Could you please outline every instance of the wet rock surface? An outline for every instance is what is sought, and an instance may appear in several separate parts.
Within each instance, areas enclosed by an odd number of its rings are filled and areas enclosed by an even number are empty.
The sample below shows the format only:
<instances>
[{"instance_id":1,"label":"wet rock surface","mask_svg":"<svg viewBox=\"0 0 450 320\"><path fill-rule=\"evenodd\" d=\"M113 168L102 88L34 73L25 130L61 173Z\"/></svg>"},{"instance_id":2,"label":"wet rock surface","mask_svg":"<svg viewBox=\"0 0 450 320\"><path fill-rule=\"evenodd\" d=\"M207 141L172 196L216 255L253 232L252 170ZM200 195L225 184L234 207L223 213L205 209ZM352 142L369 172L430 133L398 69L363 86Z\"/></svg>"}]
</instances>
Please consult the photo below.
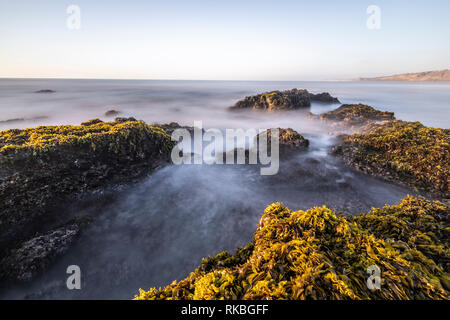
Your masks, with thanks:
<instances>
[{"instance_id":1,"label":"wet rock surface","mask_svg":"<svg viewBox=\"0 0 450 320\"><path fill-rule=\"evenodd\" d=\"M9 251L4 259L0 261L0 280L7 280L12 281L17 280L22 282L30 280L44 270L59 256L65 253L76 239L80 232L80 228L82 224L79 222L66 225L38 236L32 238L22 243L20 246Z\"/></svg>"},{"instance_id":2,"label":"wet rock surface","mask_svg":"<svg viewBox=\"0 0 450 320\"><path fill-rule=\"evenodd\" d=\"M335 110L317 115L309 112L306 116L311 119L318 120L325 123L330 129L331 133L336 135L341 134L357 132L366 132L371 130L371 125L375 123L381 123L395 120L394 112L380 111L370 106L362 104L344 104Z\"/></svg>"},{"instance_id":3,"label":"wet rock surface","mask_svg":"<svg viewBox=\"0 0 450 320\"><path fill-rule=\"evenodd\" d=\"M285 129L283 128L278 128L280 152L287 152L297 150L302 150L306 149L309 145L309 140L303 137L301 134L290 128ZM267 136L268 147L270 147L272 142L272 129L268 129L267 131L263 132L256 137L256 143L260 140L262 135Z\"/></svg>"},{"instance_id":4,"label":"wet rock surface","mask_svg":"<svg viewBox=\"0 0 450 320\"><path fill-rule=\"evenodd\" d=\"M10 275L3 267L3 276L27 279L41 268L25 266L41 261L43 266L55 255L64 251L78 231L72 226L45 231L49 233L32 239L37 232L41 232L42 225L62 222L69 219L60 205L93 193L101 196L106 188L131 181L152 172L156 168L168 162L170 151L173 145L168 135L159 127L149 125L131 118L119 118L112 122L103 122L97 119L86 122L79 126L45 126L32 129L15 129L2 131L0 138L0 257L10 261L9 266L13 266L22 253L35 244L48 241L50 246L37 251L29 252L22 262L24 271L10 270ZM16 247L16 251L9 250Z\"/></svg>"},{"instance_id":5,"label":"wet rock surface","mask_svg":"<svg viewBox=\"0 0 450 320\"><path fill-rule=\"evenodd\" d=\"M301 89L290 89L292 90L280 91L274 91L256 95L254 96L248 96L236 103L230 110L249 109L270 111L287 110L291 110L303 108L307 108L311 106L311 100L328 103L333 102L339 102L336 98L331 97L329 93L313 94L309 93L307 90Z\"/></svg>"},{"instance_id":6,"label":"wet rock surface","mask_svg":"<svg viewBox=\"0 0 450 320\"><path fill-rule=\"evenodd\" d=\"M313 101L324 103L340 103L340 102L336 97L332 97L328 92L322 92L324 93L320 93L316 94L310 93L310 100Z\"/></svg>"},{"instance_id":7,"label":"wet rock surface","mask_svg":"<svg viewBox=\"0 0 450 320\"><path fill-rule=\"evenodd\" d=\"M249 164L251 159L254 162L260 162L259 156L260 146L265 145L267 146L261 150L265 154L272 155L272 129L268 129L255 136L254 139L252 148L248 149L242 148L236 148L225 153L221 153L217 155L218 159L222 158L222 163L229 163L226 159L234 159L233 163L245 164ZM293 154L293 153L307 150L310 141L291 128L277 128L278 134L279 153L283 158Z\"/></svg>"}]
</instances>

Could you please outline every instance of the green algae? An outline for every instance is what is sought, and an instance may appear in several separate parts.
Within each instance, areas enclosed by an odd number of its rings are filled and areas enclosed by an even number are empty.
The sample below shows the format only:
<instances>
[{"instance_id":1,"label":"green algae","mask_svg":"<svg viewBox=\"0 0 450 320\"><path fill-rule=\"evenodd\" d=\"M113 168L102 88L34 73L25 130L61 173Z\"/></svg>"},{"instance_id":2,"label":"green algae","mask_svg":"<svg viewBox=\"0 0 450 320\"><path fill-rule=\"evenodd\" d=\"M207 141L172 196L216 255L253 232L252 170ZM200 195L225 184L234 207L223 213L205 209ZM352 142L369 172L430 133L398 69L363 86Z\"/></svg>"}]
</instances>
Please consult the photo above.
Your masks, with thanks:
<instances>
[{"instance_id":1,"label":"green algae","mask_svg":"<svg viewBox=\"0 0 450 320\"><path fill-rule=\"evenodd\" d=\"M381 111L374 108L370 106L362 104L343 104L338 108L329 112L320 115L320 119L325 120L357 120L394 120L395 118L393 112Z\"/></svg>"},{"instance_id":2,"label":"green algae","mask_svg":"<svg viewBox=\"0 0 450 320\"><path fill-rule=\"evenodd\" d=\"M58 214L65 213L55 209L66 202L84 196L94 191L102 194L106 189L116 185L130 182L141 177L169 161L171 150L174 144L169 135L159 126L153 126L131 118L118 118L112 122L106 122L96 119L85 122L78 126L67 125L57 126L43 126L26 129L13 129L0 131L0 244L11 245L20 238L31 237L44 221L53 221L59 219Z\"/></svg>"},{"instance_id":3,"label":"green algae","mask_svg":"<svg viewBox=\"0 0 450 320\"><path fill-rule=\"evenodd\" d=\"M450 175L450 129L445 129L425 127L419 122L390 121L381 125L372 124L365 134L354 134L344 138L341 144L334 150L337 154L341 155L349 162L364 171L406 184L420 191L434 195L440 198L448 199L450 195L448 190Z\"/></svg>"},{"instance_id":4,"label":"green algae","mask_svg":"<svg viewBox=\"0 0 450 320\"><path fill-rule=\"evenodd\" d=\"M134 154L138 155L143 147L140 145L149 139L160 142L161 152L167 153L173 148L173 143L170 138L163 129L157 126L152 126L140 121L124 121L104 122L99 119L93 119L76 126L71 125L51 126L40 126L35 128L21 129L11 129L0 132L0 168L7 166L11 166L16 162L20 161L35 162L36 158L43 157L47 160L51 160L51 154L65 149L82 150L97 152L103 152L126 155Z\"/></svg>"},{"instance_id":5,"label":"green algae","mask_svg":"<svg viewBox=\"0 0 450 320\"><path fill-rule=\"evenodd\" d=\"M343 299L449 299L448 282L448 249L449 207L441 203L408 196L397 205L384 207L355 218L346 218L325 207L316 207L303 211L292 211L278 202L266 207L252 240L248 245L238 249L234 255L223 252L212 258L204 259L201 265L185 279L162 288L145 291L141 289L134 299ZM370 290L367 285L367 267L377 265L381 270L381 290ZM412 225L400 232L396 225L406 220ZM427 236L424 248L422 235Z\"/></svg>"}]
</instances>

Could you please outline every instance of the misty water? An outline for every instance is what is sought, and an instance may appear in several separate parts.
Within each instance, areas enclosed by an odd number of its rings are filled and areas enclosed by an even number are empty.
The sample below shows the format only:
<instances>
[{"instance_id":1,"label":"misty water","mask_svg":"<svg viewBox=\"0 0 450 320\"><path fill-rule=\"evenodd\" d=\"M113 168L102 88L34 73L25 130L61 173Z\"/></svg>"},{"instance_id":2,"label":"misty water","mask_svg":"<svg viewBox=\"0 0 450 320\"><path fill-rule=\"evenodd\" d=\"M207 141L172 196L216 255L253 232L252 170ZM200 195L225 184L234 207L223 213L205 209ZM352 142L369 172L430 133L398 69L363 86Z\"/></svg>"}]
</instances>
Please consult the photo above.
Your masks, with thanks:
<instances>
[{"instance_id":1,"label":"misty water","mask_svg":"<svg viewBox=\"0 0 450 320\"><path fill-rule=\"evenodd\" d=\"M273 176L262 176L254 165L168 165L122 192L116 192L114 199L109 205L99 208L82 206L76 202L69 205L61 215L97 215L96 219L83 232L71 249L46 271L30 283L10 286L0 292L0 298L66 299L73 298L130 299L141 288L159 287L184 278L199 265L203 257L212 256L224 250L232 251L250 240L264 209L268 204L279 201L295 210L325 205L346 214L356 214L386 204L393 204L412 191L402 187L361 174L343 165L341 161L328 153L337 140L319 123L305 118L306 111L318 113L335 109L339 104L329 105L313 104L310 110L275 113L251 112L230 113L226 108L245 96L278 89L305 88L314 93L326 91L339 98L342 103L365 103L381 110L393 111L398 119L421 122L429 126L449 128L450 84L434 83L336 82L245 82L223 81L135 81L113 80L16 80L0 79L0 129L19 128L48 124L77 124L92 118L113 119L104 116L105 111L113 109L121 112L120 116L131 116L149 123L164 123L174 121L191 127L194 121L202 120L204 128L293 128L311 141L309 149L282 160L279 173ZM82 272L82 290L68 290L66 286L66 267L73 264L79 265ZM42 89L52 89L55 93L33 93Z\"/></svg>"}]
</instances>

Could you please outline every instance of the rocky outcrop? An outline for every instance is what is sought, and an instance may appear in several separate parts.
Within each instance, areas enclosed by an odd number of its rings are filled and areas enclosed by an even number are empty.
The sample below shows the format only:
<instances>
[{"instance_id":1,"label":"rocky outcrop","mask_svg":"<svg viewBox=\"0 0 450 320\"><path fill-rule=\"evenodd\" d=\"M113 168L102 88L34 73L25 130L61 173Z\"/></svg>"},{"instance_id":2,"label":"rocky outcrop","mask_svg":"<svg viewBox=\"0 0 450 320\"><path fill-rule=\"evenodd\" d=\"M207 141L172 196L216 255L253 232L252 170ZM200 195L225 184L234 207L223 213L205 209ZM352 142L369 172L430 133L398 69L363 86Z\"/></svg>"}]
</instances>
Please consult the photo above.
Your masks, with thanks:
<instances>
[{"instance_id":1,"label":"rocky outcrop","mask_svg":"<svg viewBox=\"0 0 450 320\"><path fill-rule=\"evenodd\" d=\"M320 93L316 94L310 93L310 100L324 103L340 103L340 102L337 98L333 97L327 92L322 92L324 93Z\"/></svg>"},{"instance_id":2,"label":"rocky outcrop","mask_svg":"<svg viewBox=\"0 0 450 320\"><path fill-rule=\"evenodd\" d=\"M132 118L118 118L113 122L106 122L96 119L83 123L79 126L45 126L29 129L13 129L0 132L0 250L28 239L42 222L56 218L61 219L61 213L52 212L52 208L65 201L93 191L98 191L113 184L126 182L149 172L168 160L173 143L162 128L148 125Z\"/></svg>"},{"instance_id":3,"label":"rocky outcrop","mask_svg":"<svg viewBox=\"0 0 450 320\"><path fill-rule=\"evenodd\" d=\"M450 249L446 233L449 227L449 207L439 202L434 202L407 196L400 204L373 210L356 218L346 218L325 207L316 207L306 210L293 211L279 203L274 203L265 209L252 240L249 244L236 250L234 254L223 252L214 257L203 259L202 264L186 278L159 289L151 288L148 292L141 289L135 299L161 300L166 299L199 300L234 299L276 300L297 299L393 299L446 299L450 298L448 253ZM382 278L380 284L382 290L374 290L367 285L369 268L378 268Z\"/></svg>"},{"instance_id":4,"label":"rocky outcrop","mask_svg":"<svg viewBox=\"0 0 450 320\"><path fill-rule=\"evenodd\" d=\"M309 140L305 138L300 134L294 130L290 128L285 129L283 128L278 128L279 132L279 154L283 157L285 157L293 154L297 151L303 151L307 149L309 145ZM272 129L268 129L255 136L253 142L253 147L250 149L237 148L229 151L226 153L216 155L219 159L221 156L225 163L227 156L236 160L238 154L243 154L245 158L245 163L249 165L250 154L253 153L256 160L258 160L259 144L262 136L266 136L267 146L267 151L270 155L272 151Z\"/></svg>"},{"instance_id":5,"label":"rocky outcrop","mask_svg":"<svg viewBox=\"0 0 450 320\"><path fill-rule=\"evenodd\" d=\"M59 256L65 253L80 233L80 227L79 223L72 223L50 231L41 235L36 236L24 242L18 247L11 250L7 253L4 259L0 261L0 279L14 281L18 280L23 282L28 281L45 269Z\"/></svg>"},{"instance_id":6,"label":"rocky outcrop","mask_svg":"<svg viewBox=\"0 0 450 320\"><path fill-rule=\"evenodd\" d=\"M301 89L291 89L293 90L279 91L274 91L256 95L254 96L248 96L237 102L234 106L230 108L232 110L247 109L271 111L286 110L291 110L310 107L312 100L324 102L336 102L338 99L331 97L328 93L314 94L310 94L307 90Z\"/></svg>"},{"instance_id":7,"label":"rocky outcrop","mask_svg":"<svg viewBox=\"0 0 450 320\"><path fill-rule=\"evenodd\" d=\"M280 152L284 153L299 150L305 150L309 145L309 140L305 138L300 134L294 130L290 128L285 129L281 128L278 128L279 132L279 142ZM271 146L272 129L268 129L258 135L255 139L255 144L256 146L261 136L266 134L267 138L268 150Z\"/></svg>"},{"instance_id":8,"label":"rocky outcrop","mask_svg":"<svg viewBox=\"0 0 450 320\"><path fill-rule=\"evenodd\" d=\"M330 128L330 133L337 135L358 132L366 132L371 130L371 126L376 123L380 123L395 120L394 112L380 111L370 106L362 104L343 104L337 109L317 115L310 112L307 115L308 118L321 121Z\"/></svg>"},{"instance_id":9,"label":"rocky outcrop","mask_svg":"<svg viewBox=\"0 0 450 320\"><path fill-rule=\"evenodd\" d=\"M40 90L34 92L36 93L53 93L56 91L49 89L44 89Z\"/></svg>"},{"instance_id":10,"label":"rocky outcrop","mask_svg":"<svg viewBox=\"0 0 450 320\"><path fill-rule=\"evenodd\" d=\"M334 148L334 153L344 159L346 163L368 174L380 177L384 179L407 185L419 191L439 198L448 202L450 198L449 188L450 178L450 129L431 128L423 126L420 122L389 121L383 124L372 124L365 134L355 134L344 137L340 145Z\"/></svg>"},{"instance_id":11,"label":"rocky outcrop","mask_svg":"<svg viewBox=\"0 0 450 320\"><path fill-rule=\"evenodd\" d=\"M28 121L34 121L46 119L49 117L45 116L35 116L37 117L25 118L16 118L4 120L0 120L0 124L7 124L18 123Z\"/></svg>"},{"instance_id":12,"label":"rocky outcrop","mask_svg":"<svg viewBox=\"0 0 450 320\"><path fill-rule=\"evenodd\" d=\"M120 114L120 111L119 111L112 109L113 110L109 110L104 113L104 116L108 117L112 117L116 116Z\"/></svg>"}]
</instances>

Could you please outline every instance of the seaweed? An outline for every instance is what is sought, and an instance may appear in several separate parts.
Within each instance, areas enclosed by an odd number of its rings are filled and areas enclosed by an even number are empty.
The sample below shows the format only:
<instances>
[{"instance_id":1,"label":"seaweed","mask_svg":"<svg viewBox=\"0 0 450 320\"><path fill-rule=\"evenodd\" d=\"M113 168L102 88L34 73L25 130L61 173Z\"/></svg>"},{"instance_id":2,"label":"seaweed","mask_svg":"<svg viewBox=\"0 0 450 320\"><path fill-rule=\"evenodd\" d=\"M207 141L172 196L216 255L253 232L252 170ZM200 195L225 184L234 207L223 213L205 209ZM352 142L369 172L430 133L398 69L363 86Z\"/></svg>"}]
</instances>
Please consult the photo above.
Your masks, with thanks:
<instances>
[{"instance_id":1,"label":"seaweed","mask_svg":"<svg viewBox=\"0 0 450 320\"><path fill-rule=\"evenodd\" d=\"M345 137L340 145L334 149L336 154L343 156L348 163L368 173L376 175L405 184L419 191L441 198L448 199L450 195L448 191L450 166L450 129L444 129L427 127L418 122L390 121L383 124L372 124L367 132L363 134L355 134Z\"/></svg>"},{"instance_id":2,"label":"seaweed","mask_svg":"<svg viewBox=\"0 0 450 320\"><path fill-rule=\"evenodd\" d=\"M396 205L383 207L354 218L348 218L338 214L326 207L316 207L306 210L293 211L279 203L274 203L266 208L260 220L252 241L248 245L238 249L234 255L223 252L212 258L204 259L201 265L185 279L162 288L145 291L141 289L134 299L338 299L449 299L448 276L448 221L449 207L442 203L409 196ZM374 290L367 287L368 267L377 265L381 271L381 290ZM403 228L402 221L411 224L409 228Z\"/></svg>"}]
</instances>

